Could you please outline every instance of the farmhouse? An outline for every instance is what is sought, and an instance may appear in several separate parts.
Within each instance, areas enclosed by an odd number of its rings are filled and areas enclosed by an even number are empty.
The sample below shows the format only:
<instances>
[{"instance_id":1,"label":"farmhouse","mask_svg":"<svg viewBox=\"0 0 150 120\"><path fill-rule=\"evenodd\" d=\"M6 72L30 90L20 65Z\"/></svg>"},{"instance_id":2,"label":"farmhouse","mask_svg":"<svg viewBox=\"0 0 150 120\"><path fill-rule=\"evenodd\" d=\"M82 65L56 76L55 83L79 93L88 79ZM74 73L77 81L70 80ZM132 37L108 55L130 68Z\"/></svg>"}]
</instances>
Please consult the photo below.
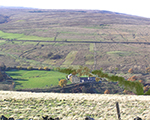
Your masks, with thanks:
<instances>
[{"instance_id":1,"label":"farmhouse","mask_svg":"<svg viewBox=\"0 0 150 120\"><path fill-rule=\"evenodd\" d=\"M69 80L73 83L87 82L95 82L96 81L95 78L97 77L78 77L74 75L70 75L69 78ZM99 82L101 82L100 80Z\"/></svg>"}]
</instances>

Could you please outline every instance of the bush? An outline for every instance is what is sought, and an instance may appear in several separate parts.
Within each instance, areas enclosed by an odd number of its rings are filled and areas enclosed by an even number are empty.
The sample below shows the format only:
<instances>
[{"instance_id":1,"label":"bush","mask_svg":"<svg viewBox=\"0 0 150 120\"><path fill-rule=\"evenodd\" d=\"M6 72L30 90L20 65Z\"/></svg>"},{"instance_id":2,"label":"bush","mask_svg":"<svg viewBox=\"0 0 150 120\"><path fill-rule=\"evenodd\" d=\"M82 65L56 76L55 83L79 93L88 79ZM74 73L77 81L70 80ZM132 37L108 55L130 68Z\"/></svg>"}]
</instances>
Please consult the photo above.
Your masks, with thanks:
<instances>
[{"instance_id":1,"label":"bush","mask_svg":"<svg viewBox=\"0 0 150 120\"><path fill-rule=\"evenodd\" d=\"M28 70L32 70L34 68L32 66L28 66L27 69Z\"/></svg>"},{"instance_id":2,"label":"bush","mask_svg":"<svg viewBox=\"0 0 150 120\"><path fill-rule=\"evenodd\" d=\"M44 70L48 70L48 67L44 67Z\"/></svg>"},{"instance_id":3,"label":"bush","mask_svg":"<svg viewBox=\"0 0 150 120\"><path fill-rule=\"evenodd\" d=\"M42 67L39 67L38 70L43 70Z\"/></svg>"},{"instance_id":4,"label":"bush","mask_svg":"<svg viewBox=\"0 0 150 120\"><path fill-rule=\"evenodd\" d=\"M110 94L110 92L107 88L104 92L104 94Z\"/></svg>"},{"instance_id":5,"label":"bush","mask_svg":"<svg viewBox=\"0 0 150 120\"><path fill-rule=\"evenodd\" d=\"M148 88L150 87L146 86L143 88L145 93L147 91L150 89Z\"/></svg>"},{"instance_id":6,"label":"bush","mask_svg":"<svg viewBox=\"0 0 150 120\"><path fill-rule=\"evenodd\" d=\"M132 68L131 67L128 71L128 73L133 73L134 72Z\"/></svg>"},{"instance_id":7,"label":"bush","mask_svg":"<svg viewBox=\"0 0 150 120\"><path fill-rule=\"evenodd\" d=\"M62 78L59 82L59 84L62 88L63 87L67 85L67 80L63 79Z\"/></svg>"},{"instance_id":8,"label":"bush","mask_svg":"<svg viewBox=\"0 0 150 120\"><path fill-rule=\"evenodd\" d=\"M146 70L147 74L148 73L150 72L150 67L147 67Z\"/></svg>"},{"instance_id":9,"label":"bush","mask_svg":"<svg viewBox=\"0 0 150 120\"><path fill-rule=\"evenodd\" d=\"M128 81L133 81L137 80L137 77L135 76L133 76L129 78Z\"/></svg>"},{"instance_id":10,"label":"bush","mask_svg":"<svg viewBox=\"0 0 150 120\"><path fill-rule=\"evenodd\" d=\"M15 67L19 70L21 70L23 68L20 66Z\"/></svg>"},{"instance_id":11,"label":"bush","mask_svg":"<svg viewBox=\"0 0 150 120\"><path fill-rule=\"evenodd\" d=\"M100 78L96 77L95 80L97 82L99 82Z\"/></svg>"},{"instance_id":12,"label":"bush","mask_svg":"<svg viewBox=\"0 0 150 120\"><path fill-rule=\"evenodd\" d=\"M142 80L137 80L141 83L144 84L144 81Z\"/></svg>"}]
</instances>

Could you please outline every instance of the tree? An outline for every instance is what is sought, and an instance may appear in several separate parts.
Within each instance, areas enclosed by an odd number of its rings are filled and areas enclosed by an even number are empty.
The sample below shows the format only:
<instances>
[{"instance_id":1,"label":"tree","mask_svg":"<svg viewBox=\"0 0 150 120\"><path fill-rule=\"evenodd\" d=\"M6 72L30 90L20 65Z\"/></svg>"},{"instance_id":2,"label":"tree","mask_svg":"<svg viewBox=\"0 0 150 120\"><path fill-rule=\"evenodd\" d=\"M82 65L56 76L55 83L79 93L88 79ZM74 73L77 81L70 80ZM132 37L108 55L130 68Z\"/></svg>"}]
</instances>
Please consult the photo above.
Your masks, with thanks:
<instances>
[{"instance_id":1,"label":"tree","mask_svg":"<svg viewBox=\"0 0 150 120\"><path fill-rule=\"evenodd\" d=\"M89 75L90 69L89 68L85 66L86 67L80 66L79 67L79 68L76 72L78 73L79 77L83 75Z\"/></svg>"},{"instance_id":2,"label":"tree","mask_svg":"<svg viewBox=\"0 0 150 120\"><path fill-rule=\"evenodd\" d=\"M138 80L138 81L144 85L144 81L142 80Z\"/></svg>"},{"instance_id":3,"label":"tree","mask_svg":"<svg viewBox=\"0 0 150 120\"><path fill-rule=\"evenodd\" d=\"M107 88L104 92L104 94L110 94L110 92Z\"/></svg>"},{"instance_id":4,"label":"tree","mask_svg":"<svg viewBox=\"0 0 150 120\"><path fill-rule=\"evenodd\" d=\"M149 90L149 87L148 86L144 86L143 91L144 89L144 93L145 92Z\"/></svg>"},{"instance_id":5,"label":"tree","mask_svg":"<svg viewBox=\"0 0 150 120\"><path fill-rule=\"evenodd\" d=\"M77 74L75 70L74 72L73 70L72 75L76 75Z\"/></svg>"},{"instance_id":6,"label":"tree","mask_svg":"<svg viewBox=\"0 0 150 120\"><path fill-rule=\"evenodd\" d=\"M48 70L48 67L44 67L44 70Z\"/></svg>"},{"instance_id":7,"label":"tree","mask_svg":"<svg viewBox=\"0 0 150 120\"><path fill-rule=\"evenodd\" d=\"M134 72L132 68L131 67L128 71L128 73L133 73Z\"/></svg>"},{"instance_id":8,"label":"tree","mask_svg":"<svg viewBox=\"0 0 150 120\"><path fill-rule=\"evenodd\" d=\"M19 70L21 70L23 68L20 66L15 67Z\"/></svg>"},{"instance_id":9,"label":"tree","mask_svg":"<svg viewBox=\"0 0 150 120\"><path fill-rule=\"evenodd\" d=\"M97 82L99 82L100 78L96 77L95 80Z\"/></svg>"},{"instance_id":10,"label":"tree","mask_svg":"<svg viewBox=\"0 0 150 120\"><path fill-rule=\"evenodd\" d=\"M137 77L135 75L131 77L127 80L130 81L136 81L137 79Z\"/></svg>"},{"instance_id":11,"label":"tree","mask_svg":"<svg viewBox=\"0 0 150 120\"><path fill-rule=\"evenodd\" d=\"M38 70L42 70L42 67L39 67Z\"/></svg>"},{"instance_id":12,"label":"tree","mask_svg":"<svg viewBox=\"0 0 150 120\"><path fill-rule=\"evenodd\" d=\"M28 70L32 70L34 68L32 66L28 66L27 68Z\"/></svg>"},{"instance_id":13,"label":"tree","mask_svg":"<svg viewBox=\"0 0 150 120\"><path fill-rule=\"evenodd\" d=\"M146 73L150 73L150 67L147 67L146 69Z\"/></svg>"},{"instance_id":14,"label":"tree","mask_svg":"<svg viewBox=\"0 0 150 120\"><path fill-rule=\"evenodd\" d=\"M63 87L67 85L67 80L63 79L62 78L59 82L59 84L62 88Z\"/></svg>"}]
</instances>

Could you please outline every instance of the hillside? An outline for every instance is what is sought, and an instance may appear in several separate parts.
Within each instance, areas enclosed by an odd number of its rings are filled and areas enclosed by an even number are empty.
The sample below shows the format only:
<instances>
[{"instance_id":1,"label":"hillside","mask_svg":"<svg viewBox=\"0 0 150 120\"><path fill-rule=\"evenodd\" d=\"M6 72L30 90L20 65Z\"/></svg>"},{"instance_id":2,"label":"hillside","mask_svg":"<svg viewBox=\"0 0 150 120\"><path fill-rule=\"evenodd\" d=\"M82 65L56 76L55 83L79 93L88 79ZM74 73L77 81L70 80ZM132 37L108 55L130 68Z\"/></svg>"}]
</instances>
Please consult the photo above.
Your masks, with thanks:
<instances>
[{"instance_id":1,"label":"hillside","mask_svg":"<svg viewBox=\"0 0 150 120\"><path fill-rule=\"evenodd\" d=\"M0 15L0 24L8 22L8 17L6 16Z\"/></svg>"},{"instance_id":2,"label":"hillside","mask_svg":"<svg viewBox=\"0 0 150 120\"><path fill-rule=\"evenodd\" d=\"M67 67L71 66L77 69L79 65L87 66L91 69L98 69L103 68L103 70L114 73L125 74L129 68L133 68L135 71L141 75L150 64L149 57L150 59L149 49L150 39L150 19L141 17L107 11L89 10L58 10L36 9L32 9L0 8L0 15L9 17L9 21L4 23L0 23L0 61L5 63L7 67L8 66L22 66L26 67L29 66L40 67L47 66L51 68L56 67Z\"/></svg>"}]
</instances>

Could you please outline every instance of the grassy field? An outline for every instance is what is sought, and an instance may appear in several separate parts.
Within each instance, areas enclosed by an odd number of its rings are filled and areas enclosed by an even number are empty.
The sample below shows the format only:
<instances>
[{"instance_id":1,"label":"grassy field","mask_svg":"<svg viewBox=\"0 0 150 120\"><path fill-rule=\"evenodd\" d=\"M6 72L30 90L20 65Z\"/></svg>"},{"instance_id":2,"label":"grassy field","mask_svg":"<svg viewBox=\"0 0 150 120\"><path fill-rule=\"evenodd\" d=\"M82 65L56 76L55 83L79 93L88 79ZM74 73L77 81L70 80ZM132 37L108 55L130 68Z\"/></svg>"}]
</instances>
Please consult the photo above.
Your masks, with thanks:
<instances>
[{"instance_id":1,"label":"grassy field","mask_svg":"<svg viewBox=\"0 0 150 120\"><path fill-rule=\"evenodd\" d=\"M38 120L42 120L42 116L48 115L49 116L54 118L58 117L62 120L84 120L86 116L90 116L91 117L95 119L93 120L117 120L117 115L116 104L114 103L118 102L119 104L120 109L121 117L122 120L132 120L136 117L138 116L144 120L149 120L150 118L149 112L150 108L149 109L150 101L149 103L150 97L148 96L126 95L121 95L99 94L86 94L80 93L81 94L76 94L48 93L40 93L22 92L4 91L0 91L0 115L4 115L7 117L13 117L16 119L22 119L27 120L31 118Z\"/></svg>"},{"instance_id":2,"label":"grassy field","mask_svg":"<svg viewBox=\"0 0 150 120\"><path fill-rule=\"evenodd\" d=\"M59 79L64 79L66 78L66 74L55 71L51 71L37 70L16 70L14 71L7 71L6 73L14 79L15 85L15 89L27 89L31 88L29 89L36 88L47 88L53 86L57 86L59 81ZM69 80L67 84L71 83Z\"/></svg>"},{"instance_id":3,"label":"grassy field","mask_svg":"<svg viewBox=\"0 0 150 120\"><path fill-rule=\"evenodd\" d=\"M46 37L48 38L44 37L32 36L22 34L14 33L8 33L1 31L0 32L0 37L4 39L8 39L12 40L10 39L23 40L52 40L55 38L50 38Z\"/></svg>"}]
</instances>

